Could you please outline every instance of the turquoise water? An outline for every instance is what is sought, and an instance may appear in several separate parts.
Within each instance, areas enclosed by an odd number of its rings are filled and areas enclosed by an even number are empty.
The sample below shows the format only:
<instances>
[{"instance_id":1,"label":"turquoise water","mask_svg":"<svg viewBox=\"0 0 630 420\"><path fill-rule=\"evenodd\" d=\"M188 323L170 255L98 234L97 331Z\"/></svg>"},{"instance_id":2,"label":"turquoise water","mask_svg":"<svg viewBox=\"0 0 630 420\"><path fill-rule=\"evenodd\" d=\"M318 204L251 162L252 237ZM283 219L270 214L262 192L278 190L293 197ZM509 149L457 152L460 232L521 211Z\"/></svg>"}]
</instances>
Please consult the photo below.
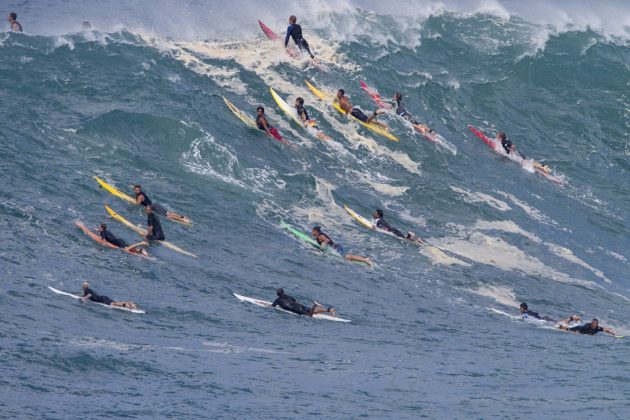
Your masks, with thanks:
<instances>
[{"instance_id":1,"label":"turquoise water","mask_svg":"<svg viewBox=\"0 0 630 420\"><path fill-rule=\"evenodd\" d=\"M598 8L539 5L544 19L517 3L407 4L392 14L381 4L312 5L300 17L307 37L326 69L289 59L275 43L264 40L255 19L260 18L280 34L291 5L276 5L259 15L249 2L118 5L107 2L14 5L27 34L0 33L0 213L3 325L0 342L3 369L0 411L5 417L298 417L461 418L465 417L626 418L629 410L628 339L572 335L512 319L520 302L558 319L576 313L628 335L628 196L630 50L621 18L628 5L610 2ZM136 224L146 222L142 211L98 188L94 174L130 193L130 186L139 182L155 201L191 217L192 228L163 220L166 239L200 256L195 260L162 247L151 247L152 262L99 246L74 227L74 219L93 226L106 221L113 233L131 243L140 236L106 216L105 203ZM426 141L394 117L380 117L402 141L397 144L344 120L307 90L304 78L329 92L344 87L354 104L369 112L375 107L358 83L364 81L387 97L401 90L408 110L441 134L449 148ZM308 305L314 299L336 308L348 325L292 316L236 301L233 292L271 301L278 286ZM551 166L566 184L555 184L495 154L466 128L469 123L490 134L505 130L523 153ZM280 228L282 219L306 232L316 224L351 252L373 258L378 266L371 271L318 252ZM415 232L438 247L419 247L362 229L342 208L345 203L364 216L381 207L392 225ZM113 311L52 294L46 286L77 292L85 279L102 295L138 302L146 316ZM289 121L272 101L268 85L290 101L302 95L310 113L333 141L323 143ZM224 106L223 95L252 116L259 104L292 146L283 145L244 125ZM95 25L92 31L76 32L86 18Z\"/></svg>"}]
</instances>

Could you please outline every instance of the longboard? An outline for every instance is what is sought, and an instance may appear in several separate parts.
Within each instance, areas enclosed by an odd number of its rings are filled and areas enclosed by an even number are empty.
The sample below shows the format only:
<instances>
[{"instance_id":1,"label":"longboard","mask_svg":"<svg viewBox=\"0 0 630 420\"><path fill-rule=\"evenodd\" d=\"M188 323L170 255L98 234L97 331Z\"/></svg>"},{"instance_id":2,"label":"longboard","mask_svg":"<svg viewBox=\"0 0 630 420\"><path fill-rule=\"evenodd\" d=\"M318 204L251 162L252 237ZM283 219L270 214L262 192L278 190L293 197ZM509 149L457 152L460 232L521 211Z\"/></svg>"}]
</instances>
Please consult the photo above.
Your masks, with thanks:
<instances>
[{"instance_id":1,"label":"longboard","mask_svg":"<svg viewBox=\"0 0 630 420\"><path fill-rule=\"evenodd\" d=\"M256 121L236 107L233 103L223 96L223 99L229 109L244 123L249 127L258 131L263 131L258 128ZM284 144L288 144L288 141L284 140L280 133L275 128L274 130L270 130L273 138L280 142Z\"/></svg>"},{"instance_id":2,"label":"longboard","mask_svg":"<svg viewBox=\"0 0 630 420\"><path fill-rule=\"evenodd\" d=\"M134 198L124 193L115 187L107 183L103 180L97 176L94 176L94 178L101 187L115 196L120 198L129 203L135 205L137 204ZM186 226L190 226L193 224L189 221L186 221L177 219L173 219L166 217L166 219L175 222L182 224Z\"/></svg>"},{"instance_id":3,"label":"longboard","mask_svg":"<svg viewBox=\"0 0 630 420\"><path fill-rule=\"evenodd\" d=\"M108 305L102 303L89 301L90 302L96 305L102 306L111 309L121 310L127 312L139 314L143 314L147 313L143 310L137 309L132 309L124 307L120 307ZM50 286L48 287L53 293L70 297L77 300L81 300L81 296L59 290Z\"/></svg>"},{"instance_id":4,"label":"longboard","mask_svg":"<svg viewBox=\"0 0 630 420\"><path fill-rule=\"evenodd\" d=\"M332 95L327 95L318 90L318 89L309 82L305 80L307 86L320 100L327 101L330 99L333 107L340 113L344 115L347 115L364 127L392 141L398 142L400 140L398 138L383 128L379 126L372 123L369 124L362 121L350 114L346 114L346 112L339 106L338 102L334 99Z\"/></svg>"},{"instance_id":5,"label":"longboard","mask_svg":"<svg viewBox=\"0 0 630 420\"><path fill-rule=\"evenodd\" d=\"M527 170L527 164L534 162L526 159L512 157L512 156L506 153L500 143L488 137L482 132L471 125L467 127L488 146L492 150L499 155L517 163L522 167ZM562 185L566 182L562 177L550 174L539 168L532 166L535 173L546 178L555 183Z\"/></svg>"},{"instance_id":6,"label":"longboard","mask_svg":"<svg viewBox=\"0 0 630 420\"><path fill-rule=\"evenodd\" d=\"M301 127L307 129L308 132L312 134L316 137L322 140L330 140L330 137L325 134L319 128L312 126L317 123L313 120L308 120L308 122L313 124L306 127L304 126L303 121L300 120L296 110L289 105L284 99L283 100L271 86L270 88L270 92L273 98L283 112L297 124Z\"/></svg>"},{"instance_id":7,"label":"longboard","mask_svg":"<svg viewBox=\"0 0 630 420\"><path fill-rule=\"evenodd\" d=\"M120 249L120 250L129 254L139 256L144 258L153 259L152 257L138 253L132 252L127 250L123 248L119 248L119 247L103 239L98 235L85 226L82 222L75 221L75 225L85 233L85 234L96 242L101 244L104 246L115 249Z\"/></svg>"},{"instance_id":8,"label":"longboard","mask_svg":"<svg viewBox=\"0 0 630 420\"><path fill-rule=\"evenodd\" d=\"M295 236L302 241L312 246L320 251L333 256L342 260L351 262L358 265L369 267L369 264L359 261L351 261L347 260L343 257L333 248L328 246L324 246L320 245L317 241L310 236L302 232L290 225L282 221L279 226Z\"/></svg>"},{"instance_id":9,"label":"longboard","mask_svg":"<svg viewBox=\"0 0 630 420\"><path fill-rule=\"evenodd\" d=\"M232 293L239 301L251 303L257 306L267 308L271 308L290 314L299 315L293 312L288 311L278 306L272 307L272 302L270 302L253 298L240 295L236 293ZM343 322L351 322L351 320L337 317L325 314L313 314L312 318L316 319L320 319L332 321Z\"/></svg>"},{"instance_id":10,"label":"longboard","mask_svg":"<svg viewBox=\"0 0 630 420\"><path fill-rule=\"evenodd\" d=\"M109 207L110 206L105 205L105 209L111 217L120 222L141 236L145 238L147 234L147 230L139 226L135 225L126 219ZM175 245L170 242L164 240L162 241L156 241L164 246L170 249L185 255L197 258L195 254L189 252Z\"/></svg>"}]
</instances>

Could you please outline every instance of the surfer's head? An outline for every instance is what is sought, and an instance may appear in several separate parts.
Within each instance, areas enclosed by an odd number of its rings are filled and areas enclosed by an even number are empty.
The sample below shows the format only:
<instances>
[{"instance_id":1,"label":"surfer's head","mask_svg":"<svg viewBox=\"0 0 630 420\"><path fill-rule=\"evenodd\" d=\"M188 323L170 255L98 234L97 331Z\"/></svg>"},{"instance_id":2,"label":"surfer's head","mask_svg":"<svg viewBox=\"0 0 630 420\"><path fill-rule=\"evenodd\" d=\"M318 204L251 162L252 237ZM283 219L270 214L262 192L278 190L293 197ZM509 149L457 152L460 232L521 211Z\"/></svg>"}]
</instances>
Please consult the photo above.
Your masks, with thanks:
<instances>
[{"instance_id":1,"label":"surfer's head","mask_svg":"<svg viewBox=\"0 0 630 420\"><path fill-rule=\"evenodd\" d=\"M316 226L312 228L312 234L313 236L317 236L321 234L321 228L320 226Z\"/></svg>"},{"instance_id":2,"label":"surfer's head","mask_svg":"<svg viewBox=\"0 0 630 420\"><path fill-rule=\"evenodd\" d=\"M507 140L506 134L503 132L499 132L496 134L496 138L501 141L504 142Z\"/></svg>"},{"instance_id":3,"label":"surfer's head","mask_svg":"<svg viewBox=\"0 0 630 420\"><path fill-rule=\"evenodd\" d=\"M262 115L263 115L265 111L264 108L265 107L259 106L257 109L257 114Z\"/></svg>"},{"instance_id":4,"label":"surfer's head","mask_svg":"<svg viewBox=\"0 0 630 420\"><path fill-rule=\"evenodd\" d=\"M345 93L344 89L340 89L338 90L336 95L338 99L341 99L345 94Z\"/></svg>"},{"instance_id":5,"label":"surfer's head","mask_svg":"<svg viewBox=\"0 0 630 420\"><path fill-rule=\"evenodd\" d=\"M284 291L283 288L277 288L276 291L277 296L281 296L284 295Z\"/></svg>"},{"instance_id":6,"label":"surfer's head","mask_svg":"<svg viewBox=\"0 0 630 420\"><path fill-rule=\"evenodd\" d=\"M297 106L302 107L304 104L304 99L300 97L299 97L295 99L296 108Z\"/></svg>"},{"instance_id":7,"label":"surfer's head","mask_svg":"<svg viewBox=\"0 0 630 420\"><path fill-rule=\"evenodd\" d=\"M15 22L17 18L17 14L13 12L10 13L8 18L9 22Z\"/></svg>"},{"instance_id":8,"label":"surfer's head","mask_svg":"<svg viewBox=\"0 0 630 420\"><path fill-rule=\"evenodd\" d=\"M591 322L591 324L590 322L592 328L597 328L598 326L598 320L597 318L593 318Z\"/></svg>"},{"instance_id":9,"label":"surfer's head","mask_svg":"<svg viewBox=\"0 0 630 420\"><path fill-rule=\"evenodd\" d=\"M149 205L145 207L145 211L147 215L149 215L153 213L153 209L152 205Z\"/></svg>"},{"instance_id":10,"label":"surfer's head","mask_svg":"<svg viewBox=\"0 0 630 420\"><path fill-rule=\"evenodd\" d=\"M136 195L140 194L142 191L141 185L137 184L133 186L133 190Z\"/></svg>"},{"instance_id":11,"label":"surfer's head","mask_svg":"<svg viewBox=\"0 0 630 420\"><path fill-rule=\"evenodd\" d=\"M85 289L89 288L89 283L86 281L84 281L82 285L82 288Z\"/></svg>"},{"instance_id":12,"label":"surfer's head","mask_svg":"<svg viewBox=\"0 0 630 420\"><path fill-rule=\"evenodd\" d=\"M291 24L295 24L297 21L297 17L295 15L291 15L289 18L289 23Z\"/></svg>"},{"instance_id":13,"label":"surfer's head","mask_svg":"<svg viewBox=\"0 0 630 420\"><path fill-rule=\"evenodd\" d=\"M99 227L99 231L103 232L107 229L107 225L105 223L101 223Z\"/></svg>"},{"instance_id":14,"label":"surfer's head","mask_svg":"<svg viewBox=\"0 0 630 420\"><path fill-rule=\"evenodd\" d=\"M373 215L375 218L379 218L383 217L383 213L384 214L382 210L380 209L376 209Z\"/></svg>"},{"instance_id":15,"label":"surfer's head","mask_svg":"<svg viewBox=\"0 0 630 420\"><path fill-rule=\"evenodd\" d=\"M528 305L525 303L521 303L520 306L520 312L522 313L528 310Z\"/></svg>"},{"instance_id":16,"label":"surfer's head","mask_svg":"<svg viewBox=\"0 0 630 420\"><path fill-rule=\"evenodd\" d=\"M402 94L400 92L396 92L394 95L394 99L398 101L402 100Z\"/></svg>"}]
</instances>

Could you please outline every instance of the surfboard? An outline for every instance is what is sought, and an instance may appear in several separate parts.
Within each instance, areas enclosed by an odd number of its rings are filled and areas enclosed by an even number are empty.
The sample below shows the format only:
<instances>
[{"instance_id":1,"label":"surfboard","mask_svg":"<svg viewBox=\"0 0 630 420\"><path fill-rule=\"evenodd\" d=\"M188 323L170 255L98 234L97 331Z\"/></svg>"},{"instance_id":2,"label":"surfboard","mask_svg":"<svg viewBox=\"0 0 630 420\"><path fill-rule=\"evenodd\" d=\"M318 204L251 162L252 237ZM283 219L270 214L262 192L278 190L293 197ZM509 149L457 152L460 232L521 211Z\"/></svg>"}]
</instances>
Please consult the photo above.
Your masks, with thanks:
<instances>
[{"instance_id":1,"label":"surfboard","mask_svg":"<svg viewBox=\"0 0 630 420\"><path fill-rule=\"evenodd\" d=\"M258 128L256 121L246 114L240 110L231 102L227 98L223 96L222 98L230 110L244 123L251 128L259 132L263 131ZM270 130L273 137L278 141L284 144L288 144L287 140L284 140L282 136L276 128Z\"/></svg>"},{"instance_id":2,"label":"surfboard","mask_svg":"<svg viewBox=\"0 0 630 420\"><path fill-rule=\"evenodd\" d=\"M360 80L360 84L362 88L373 100L380 108L391 110L393 107L393 105L389 103L383 101L380 94L374 90L368 87L366 83Z\"/></svg>"},{"instance_id":3,"label":"surfboard","mask_svg":"<svg viewBox=\"0 0 630 420\"><path fill-rule=\"evenodd\" d=\"M342 260L348 262L367 267L369 267L369 264L359 261L351 261L347 260L342 256L333 248L329 246L324 246L320 245L317 241L308 234L304 233L290 225L282 221L279 226L295 236L302 241L312 246L320 251L333 256Z\"/></svg>"},{"instance_id":4,"label":"surfboard","mask_svg":"<svg viewBox=\"0 0 630 420\"><path fill-rule=\"evenodd\" d=\"M135 205L137 204L134 198L122 192L115 187L107 183L103 180L97 176L94 176L94 178L101 187L113 195L122 199L130 203L131 204ZM175 222L182 224L186 226L191 226L192 224L191 220L186 221L172 218L166 217L167 220Z\"/></svg>"},{"instance_id":5,"label":"surfboard","mask_svg":"<svg viewBox=\"0 0 630 420\"><path fill-rule=\"evenodd\" d=\"M383 229L378 228L372 221L360 215L346 205L344 205L344 208L349 215L359 223L363 226L371 230L391 236L400 240L407 243L411 243L419 245L426 245L435 246L430 244L415 236L414 239L401 238L393 233Z\"/></svg>"},{"instance_id":6,"label":"surfboard","mask_svg":"<svg viewBox=\"0 0 630 420\"><path fill-rule=\"evenodd\" d=\"M280 41L282 48L284 48L284 43L282 39L260 20L258 20L259 25L265 35L269 40L276 41ZM295 59L299 58L301 54L299 50L294 46L289 44L286 49L288 55Z\"/></svg>"},{"instance_id":7,"label":"surfboard","mask_svg":"<svg viewBox=\"0 0 630 420\"><path fill-rule=\"evenodd\" d=\"M150 256L132 252L127 250L123 248L120 248L113 244L107 241L102 239L99 235L87 228L83 223L79 221L75 221L75 225L85 233L85 234L96 242L104 246L115 249L118 249L129 254L138 256L149 259L155 259Z\"/></svg>"},{"instance_id":8,"label":"surfboard","mask_svg":"<svg viewBox=\"0 0 630 420\"><path fill-rule=\"evenodd\" d=\"M278 310L282 312L287 313L294 315L300 315L293 312L284 309L278 306L272 307L272 302L257 299L233 293L233 294L239 301L251 303L257 306L267 308L271 308ZM310 318L341 322L351 322L351 320L329 315L323 313L321 314L315 314Z\"/></svg>"},{"instance_id":9,"label":"surfboard","mask_svg":"<svg viewBox=\"0 0 630 420\"><path fill-rule=\"evenodd\" d=\"M104 303L95 302L88 300L88 302L104 307L111 309L113 309L139 314L143 314L147 313L143 310L137 309L132 309L124 307L120 307L108 305L102 304ZM48 287L53 293L70 297L77 300L81 300L81 296L59 290L50 286Z\"/></svg>"},{"instance_id":10,"label":"surfboard","mask_svg":"<svg viewBox=\"0 0 630 420\"><path fill-rule=\"evenodd\" d=\"M277 93L271 86L270 88L270 92L272 96L280 108L287 116L302 128L306 129L310 134L322 140L330 140L330 137L327 135L316 126L316 121L311 119L307 121L309 125L305 127L303 123L300 119L295 108L292 107L283 99Z\"/></svg>"},{"instance_id":11,"label":"surfboard","mask_svg":"<svg viewBox=\"0 0 630 420\"><path fill-rule=\"evenodd\" d=\"M519 164L522 167L529 172L533 172L557 184L564 185L565 181L563 177L547 173L543 170L534 166L533 165L534 160L520 158L511 156L512 154L506 154L500 142L491 139L482 132L471 125L468 125L469 130L482 140L489 148L499 155ZM527 169L531 166L531 170Z\"/></svg>"},{"instance_id":12,"label":"surfboard","mask_svg":"<svg viewBox=\"0 0 630 420\"><path fill-rule=\"evenodd\" d=\"M376 230L376 227L371 221L364 217L360 215L346 205L344 205L344 208L348 214L352 217L363 226L367 228L372 230Z\"/></svg>"},{"instance_id":13,"label":"surfboard","mask_svg":"<svg viewBox=\"0 0 630 420\"><path fill-rule=\"evenodd\" d=\"M333 95L329 94L325 94L320 91L314 86L309 82L305 80L307 87L321 100L326 101L330 101L333 107L340 113L348 116L358 123L362 126L392 141L399 142L398 138L383 128L379 126L372 123L368 124L358 119L352 115L347 113L341 108L336 100Z\"/></svg>"},{"instance_id":14,"label":"surfboard","mask_svg":"<svg viewBox=\"0 0 630 420\"><path fill-rule=\"evenodd\" d=\"M113 218L129 228L141 236L145 238L147 234L147 230L139 226L135 225L126 219L109 207L110 206L105 205L105 208L109 215ZM170 249L185 255L197 258L195 254L189 252L177 246L170 242L164 240L162 241L155 241Z\"/></svg>"}]
</instances>

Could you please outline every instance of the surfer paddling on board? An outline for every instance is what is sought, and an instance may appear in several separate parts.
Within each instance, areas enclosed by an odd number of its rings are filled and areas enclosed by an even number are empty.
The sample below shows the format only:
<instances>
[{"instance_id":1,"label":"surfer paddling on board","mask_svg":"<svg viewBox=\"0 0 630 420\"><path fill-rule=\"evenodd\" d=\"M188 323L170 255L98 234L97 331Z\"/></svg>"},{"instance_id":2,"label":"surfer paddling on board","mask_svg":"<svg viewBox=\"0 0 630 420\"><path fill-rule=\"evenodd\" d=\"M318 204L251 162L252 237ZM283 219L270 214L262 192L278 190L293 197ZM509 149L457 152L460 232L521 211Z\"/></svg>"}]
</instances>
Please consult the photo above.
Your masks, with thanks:
<instances>
[{"instance_id":1,"label":"surfer paddling on board","mask_svg":"<svg viewBox=\"0 0 630 420\"><path fill-rule=\"evenodd\" d=\"M317 131L317 137L323 140L330 140L330 137L321 131L317 125L315 120L310 119L308 113L304 107L304 99L300 97L295 99L294 107L297 112L299 118L305 128L309 128L310 127Z\"/></svg>"},{"instance_id":2,"label":"surfer paddling on board","mask_svg":"<svg viewBox=\"0 0 630 420\"><path fill-rule=\"evenodd\" d=\"M524 160L528 159L520 152L516 150L516 145L508 138L504 132L498 132L495 137L496 140L500 142L506 154L516 156ZM551 168L547 165L541 164L538 162L532 160L532 166L536 169L544 172L548 174L552 172Z\"/></svg>"},{"instance_id":3,"label":"surfer paddling on board","mask_svg":"<svg viewBox=\"0 0 630 420\"><path fill-rule=\"evenodd\" d=\"M336 98L339 104L339 106L346 114L350 114L359 120L367 124L374 124L388 130L388 126L386 124L376 121L376 119L378 112L376 111L373 112L372 116L368 117L362 110L357 107L353 107L345 93L344 89L339 89L336 95Z\"/></svg>"},{"instance_id":4,"label":"surfer paddling on board","mask_svg":"<svg viewBox=\"0 0 630 420\"><path fill-rule=\"evenodd\" d=\"M325 308L315 300L311 308L297 302L297 300L290 296L285 294L283 288L278 288L276 291L277 297L272 304L272 307L280 306L281 308L294 313L311 317L316 314L325 313L329 313L333 316L336 316L336 311L333 307Z\"/></svg>"},{"instance_id":5,"label":"surfer paddling on board","mask_svg":"<svg viewBox=\"0 0 630 420\"><path fill-rule=\"evenodd\" d=\"M23 32L23 29L21 24L16 20L17 18L17 14L13 12L11 12L8 17L8 21L10 25L11 29L11 31L16 32Z\"/></svg>"},{"instance_id":6,"label":"surfer paddling on board","mask_svg":"<svg viewBox=\"0 0 630 420\"><path fill-rule=\"evenodd\" d=\"M559 329L580 334L593 335L597 334L599 332L604 332L609 334L615 336L614 331L610 328L599 326L599 322L597 318L593 318L590 323L585 324L572 327L568 325L571 321L580 321L581 319L578 315L573 315L568 318L559 322L557 326Z\"/></svg>"},{"instance_id":7,"label":"surfer paddling on board","mask_svg":"<svg viewBox=\"0 0 630 420\"><path fill-rule=\"evenodd\" d=\"M373 265L371 260L368 258L355 255L349 253L345 250L343 246L332 241L332 240L329 236L322 232L321 228L318 226L314 226L311 233L313 238L317 241L320 246L329 246L339 253L342 257L349 261L353 261L362 262L371 266Z\"/></svg>"},{"instance_id":8,"label":"surfer paddling on board","mask_svg":"<svg viewBox=\"0 0 630 420\"><path fill-rule=\"evenodd\" d=\"M263 130L261 131L266 131L268 135L275 139L276 139L280 136L278 132L274 127L270 125L264 114L265 112L264 108L260 105L257 109L257 113L256 122L258 129Z\"/></svg>"},{"instance_id":9,"label":"surfer paddling on board","mask_svg":"<svg viewBox=\"0 0 630 420\"><path fill-rule=\"evenodd\" d=\"M423 243L421 239L416 237L416 236L413 232L409 232L405 235L398 229L391 226L384 218L384 212L380 209L376 209L373 214L374 222L373 222L376 228L389 232L400 238L414 242Z\"/></svg>"},{"instance_id":10,"label":"surfer paddling on board","mask_svg":"<svg viewBox=\"0 0 630 420\"><path fill-rule=\"evenodd\" d=\"M183 216L171 211L168 211L158 204L154 204L147 194L142 189L141 185L135 184L133 188L136 200L136 204L141 205L146 208L147 206L152 205L154 211L158 214L172 220L177 221L188 224L191 222L187 217Z\"/></svg>"},{"instance_id":11,"label":"surfer paddling on board","mask_svg":"<svg viewBox=\"0 0 630 420\"><path fill-rule=\"evenodd\" d=\"M524 303L521 303L519 308L520 314L523 319L533 318L538 320L551 321L553 320L549 317L547 316L540 316L539 313L529 310L528 307L527 303L522 302Z\"/></svg>"},{"instance_id":12,"label":"surfer paddling on board","mask_svg":"<svg viewBox=\"0 0 630 420\"><path fill-rule=\"evenodd\" d=\"M108 297L96 294L92 289L91 290L89 284L86 280L82 285L83 293L83 297L80 299L84 302L88 300L110 306L117 307L122 307L133 310L137 309L136 303L129 301L114 301Z\"/></svg>"},{"instance_id":13,"label":"surfer paddling on board","mask_svg":"<svg viewBox=\"0 0 630 420\"><path fill-rule=\"evenodd\" d=\"M314 55L311 52L309 46L307 42L302 36L302 29L300 25L296 23L298 18L292 14L289 18L289 26L288 26L284 44L288 50L288 42L291 37L295 43L300 50L300 51L308 53L310 55L311 59L315 59Z\"/></svg>"},{"instance_id":14,"label":"surfer paddling on board","mask_svg":"<svg viewBox=\"0 0 630 420\"><path fill-rule=\"evenodd\" d=\"M412 115L407 112L406 108L402 102L402 93L396 92L393 98L393 102L396 106L396 114L401 117L410 122L414 129L421 134L433 133L433 129L432 129L425 125L418 122Z\"/></svg>"},{"instance_id":15,"label":"surfer paddling on board","mask_svg":"<svg viewBox=\"0 0 630 420\"><path fill-rule=\"evenodd\" d=\"M115 236L108 229L106 223L101 223L98 229L99 234L102 240L110 243L126 251L143 255L148 256L147 251L140 247L150 245L146 242L139 242L131 245L127 245L125 241Z\"/></svg>"},{"instance_id":16,"label":"surfer paddling on board","mask_svg":"<svg viewBox=\"0 0 630 420\"><path fill-rule=\"evenodd\" d=\"M154 213L152 204L145 207L145 211L147 215L147 231L146 240L155 240L160 241L165 240L165 236L162 229L161 223L159 220L158 216Z\"/></svg>"}]
</instances>

